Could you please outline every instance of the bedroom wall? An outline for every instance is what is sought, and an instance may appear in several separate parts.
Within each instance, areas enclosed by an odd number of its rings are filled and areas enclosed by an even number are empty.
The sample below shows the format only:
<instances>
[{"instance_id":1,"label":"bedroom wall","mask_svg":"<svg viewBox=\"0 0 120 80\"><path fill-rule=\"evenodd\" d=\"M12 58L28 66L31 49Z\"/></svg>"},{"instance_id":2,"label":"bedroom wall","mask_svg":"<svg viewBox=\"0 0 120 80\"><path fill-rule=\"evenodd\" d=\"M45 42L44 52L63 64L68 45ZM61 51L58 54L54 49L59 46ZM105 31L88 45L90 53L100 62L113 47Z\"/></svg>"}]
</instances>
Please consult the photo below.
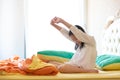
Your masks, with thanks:
<instances>
[{"instance_id":1,"label":"bedroom wall","mask_svg":"<svg viewBox=\"0 0 120 80\"><path fill-rule=\"evenodd\" d=\"M101 46L102 36L104 31L104 27L106 22L106 20L109 16L113 16L118 9L120 9L120 0L86 0L86 5L87 3L86 8L87 6L86 13L87 11L86 17L87 15L86 20L87 29L89 33L89 34L93 35L93 37L94 35L97 43L97 47L98 53L101 53L102 49L101 51Z\"/></svg>"}]
</instances>

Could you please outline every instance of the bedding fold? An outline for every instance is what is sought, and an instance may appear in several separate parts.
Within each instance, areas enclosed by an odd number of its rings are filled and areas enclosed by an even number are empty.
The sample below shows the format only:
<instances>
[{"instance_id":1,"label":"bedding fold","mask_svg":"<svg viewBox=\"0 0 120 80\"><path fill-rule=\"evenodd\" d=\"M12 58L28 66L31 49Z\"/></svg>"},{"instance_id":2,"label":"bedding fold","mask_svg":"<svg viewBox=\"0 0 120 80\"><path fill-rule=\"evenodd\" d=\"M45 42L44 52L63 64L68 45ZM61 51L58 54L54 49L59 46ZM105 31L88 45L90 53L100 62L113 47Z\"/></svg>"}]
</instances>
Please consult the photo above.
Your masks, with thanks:
<instances>
[{"instance_id":1,"label":"bedding fold","mask_svg":"<svg viewBox=\"0 0 120 80\"><path fill-rule=\"evenodd\" d=\"M53 65L48 63L46 63L39 59L37 56L33 55L32 59L26 59L23 63L22 69L28 73L28 74L39 75L56 75L58 73L58 69Z\"/></svg>"}]
</instances>

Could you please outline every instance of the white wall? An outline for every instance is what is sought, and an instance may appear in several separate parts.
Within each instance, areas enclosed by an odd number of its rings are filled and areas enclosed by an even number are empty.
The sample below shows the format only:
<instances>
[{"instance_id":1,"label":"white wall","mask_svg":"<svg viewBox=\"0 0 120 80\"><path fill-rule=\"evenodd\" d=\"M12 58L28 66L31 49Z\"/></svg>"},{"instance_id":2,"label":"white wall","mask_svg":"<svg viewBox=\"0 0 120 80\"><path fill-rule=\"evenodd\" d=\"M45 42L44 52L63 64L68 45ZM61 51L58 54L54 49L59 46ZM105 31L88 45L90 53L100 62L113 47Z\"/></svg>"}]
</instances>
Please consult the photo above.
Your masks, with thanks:
<instances>
[{"instance_id":1,"label":"white wall","mask_svg":"<svg viewBox=\"0 0 120 80\"><path fill-rule=\"evenodd\" d=\"M24 22L24 0L0 0L0 59L4 59L9 58L15 55L17 55L23 58L24 58L24 47L25 49L24 44L24 25L25 27Z\"/></svg>"},{"instance_id":2,"label":"white wall","mask_svg":"<svg viewBox=\"0 0 120 80\"><path fill-rule=\"evenodd\" d=\"M120 9L120 0L86 0L87 2L87 26L89 33L90 34L94 36L95 36L96 42L97 40L97 45L98 53L101 53L101 48L102 34L104 30L104 25L105 27L106 20L109 16L113 16L118 9Z\"/></svg>"}]
</instances>

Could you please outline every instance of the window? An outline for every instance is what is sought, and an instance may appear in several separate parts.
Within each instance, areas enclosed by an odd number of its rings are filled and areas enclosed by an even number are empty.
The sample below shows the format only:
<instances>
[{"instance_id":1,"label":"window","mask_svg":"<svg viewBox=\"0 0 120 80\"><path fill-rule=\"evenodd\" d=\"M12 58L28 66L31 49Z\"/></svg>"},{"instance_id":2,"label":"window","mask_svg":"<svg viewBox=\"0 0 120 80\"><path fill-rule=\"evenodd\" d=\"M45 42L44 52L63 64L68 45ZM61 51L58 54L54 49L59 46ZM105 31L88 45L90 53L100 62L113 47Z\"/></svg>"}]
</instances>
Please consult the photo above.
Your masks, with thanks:
<instances>
[{"instance_id":1,"label":"window","mask_svg":"<svg viewBox=\"0 0 120 80\"><path fill-rule=\"evenodd\" d=\"M12 57L15 55L19 55L22 58L24 58L24 53L25 49L24 42L24 27L25 27L24 23L25 25L24 20L24 0L0 0L0 59L4 59Z\"/></svg>"},{"instance_id":2,"label":"window","mask_svg":"<svg viewBox=\"0 0 120 80\"><path fill-rule=\"evenodd\" d=\"M84 12L83 7L84 9L83 1L85 0L27 0L26 3L26 15L27 15L26 19L27 23L26 30L26 51L27 57L31 57L30 56L37 53L37 51L44 50L61 50L70 51L74 51L74 43L68 40L58 32L55 28L50 25L50 21L53 17L57 16L63 18L67 21L74 25L76 24L84 26Z\"/></svg>"}]
</instances>

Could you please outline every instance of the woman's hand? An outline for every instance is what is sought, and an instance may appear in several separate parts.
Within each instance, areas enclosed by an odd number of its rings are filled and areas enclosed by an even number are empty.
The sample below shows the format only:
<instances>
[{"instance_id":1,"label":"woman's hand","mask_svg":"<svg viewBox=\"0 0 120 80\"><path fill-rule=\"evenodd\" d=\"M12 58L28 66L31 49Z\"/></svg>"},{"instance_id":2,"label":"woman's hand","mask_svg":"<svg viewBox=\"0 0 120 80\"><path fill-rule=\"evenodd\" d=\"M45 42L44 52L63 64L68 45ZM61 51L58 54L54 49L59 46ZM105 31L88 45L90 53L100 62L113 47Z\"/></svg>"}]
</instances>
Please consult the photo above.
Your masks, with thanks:
<instances>
[{"instance_id":1,"label":"woman's hand","mask_svg":"<svg viewBox=\"0 0 120 80\"><path fill-rule=\"evenodd\" d=\"M51 20L51 24L59 23L63 20L62 19L58 17L55 17Z\"/></svg>"},{"instance_id":2,"label":"woman's hand","mask_svg":"<svg viewBox=\"0 0 120 80\"><path fill-rule=\"evenodd\" d=\"M56 24L61 23L63 24L68 28L70 28L72 25L66 21L61 18L57 17L54 17L51 21L51 25L55 27L59 30L61 29L59 25Z\"/></svg>"},{"instance_id":3,"label":"woman's hand","mask_svg":"<svg viewBox=\"0 0 120 80\"><path fill-rule=\"evenodd\" d=\"M55 23L59 23L63 20L62 19L58 17L54 17Z\"/></svg>"},{"instance_id":4,"label":"woman's hand","mask_svg":"<svg viewBox=\"0 0 120 80\"><path fill-rule=\"evenodd\" d=\"M57 29L59 30L63 29L60 27L62 26L56 25L61 22L62 19L58 17L55 17L52 19L50 24Z\"/></svg>"}]
</instances>

